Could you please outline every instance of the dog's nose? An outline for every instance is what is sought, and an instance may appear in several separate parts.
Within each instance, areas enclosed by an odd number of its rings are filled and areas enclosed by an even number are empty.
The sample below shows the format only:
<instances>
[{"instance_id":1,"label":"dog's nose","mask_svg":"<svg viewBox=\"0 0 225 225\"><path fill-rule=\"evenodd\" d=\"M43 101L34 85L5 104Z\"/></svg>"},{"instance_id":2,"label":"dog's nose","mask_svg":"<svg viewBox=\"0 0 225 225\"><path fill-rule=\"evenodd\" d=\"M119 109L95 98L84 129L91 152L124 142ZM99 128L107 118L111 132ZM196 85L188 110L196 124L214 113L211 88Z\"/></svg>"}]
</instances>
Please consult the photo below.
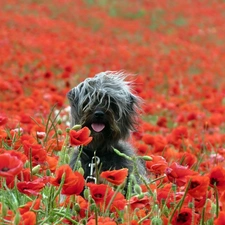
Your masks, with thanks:
<instances>
[{"instance_id":1,"label":"dog's nose","mask_svg":"<svg viewBox=\"0 0 225 225\"><path fill-rule=\"evenodd\" d=\"M104 112L99 110L97 111L95 111L94 116L97 118L102 118L104 116Z\"/></svg>"}]
</instances>

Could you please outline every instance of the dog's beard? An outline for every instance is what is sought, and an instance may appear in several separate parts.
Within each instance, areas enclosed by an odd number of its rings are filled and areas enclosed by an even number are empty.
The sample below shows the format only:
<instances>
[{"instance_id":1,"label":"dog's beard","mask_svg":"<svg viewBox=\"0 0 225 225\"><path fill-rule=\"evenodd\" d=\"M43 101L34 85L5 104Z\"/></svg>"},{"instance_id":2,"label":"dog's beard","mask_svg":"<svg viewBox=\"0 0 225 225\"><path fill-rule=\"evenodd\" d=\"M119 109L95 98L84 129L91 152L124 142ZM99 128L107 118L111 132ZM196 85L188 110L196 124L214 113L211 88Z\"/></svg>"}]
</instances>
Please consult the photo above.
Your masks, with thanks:
<instances>
[{"instance_id":1,"label":"dog's beard","mask_svg":"<svg viewBox=\"0 0 225 225\"><path fill-rule=\"evenodd\" d=\"M121 128L120 130L119 124L116 120L112 111L108 110L106 112L102 111L102 115L98 117L96 117L96 112L99 112L96 110L93 111L85 112L81 120L81 124L84 128L84 126L88 127L91 131L91 135L93 138L92 142L88 145L89 148L94 151L108 151L112 150L112 145L120 140L122 135L121 132Z\"/></svg>"}]
</instances>

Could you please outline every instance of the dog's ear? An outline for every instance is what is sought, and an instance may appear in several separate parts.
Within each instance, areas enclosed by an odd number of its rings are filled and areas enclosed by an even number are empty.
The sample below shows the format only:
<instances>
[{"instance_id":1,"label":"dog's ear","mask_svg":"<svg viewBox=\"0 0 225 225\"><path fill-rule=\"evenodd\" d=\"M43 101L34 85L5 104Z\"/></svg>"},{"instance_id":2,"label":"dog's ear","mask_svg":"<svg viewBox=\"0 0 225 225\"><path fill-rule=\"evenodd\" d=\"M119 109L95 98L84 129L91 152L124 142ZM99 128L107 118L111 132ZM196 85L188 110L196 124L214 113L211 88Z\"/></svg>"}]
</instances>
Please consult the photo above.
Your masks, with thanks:
<instances>
[{"instance_id":1,"label":"dog's ear","mask_svg":"<svg viewBox=\"0 0 225 225\"><path fill-rule=\"evenodd\" d=\"M76 100L77 96L76 95L76 88L71 89L67 94L67 97L71 105L73 105Z\"/></svg>"}]
</instances>

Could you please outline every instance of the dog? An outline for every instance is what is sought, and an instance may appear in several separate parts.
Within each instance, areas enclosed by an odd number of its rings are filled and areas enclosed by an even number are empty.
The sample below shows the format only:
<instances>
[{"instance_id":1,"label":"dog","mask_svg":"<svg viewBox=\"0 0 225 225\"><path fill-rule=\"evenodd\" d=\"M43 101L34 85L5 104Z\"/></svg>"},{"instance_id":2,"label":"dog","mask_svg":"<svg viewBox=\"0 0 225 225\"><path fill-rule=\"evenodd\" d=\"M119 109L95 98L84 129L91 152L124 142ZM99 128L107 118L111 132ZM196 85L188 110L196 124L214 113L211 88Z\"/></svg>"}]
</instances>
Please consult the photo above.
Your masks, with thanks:
<instances>
[{"instance_id":1,"label":"dog","mask_svg":"<svg viewBox=\"0 0 225 225\"><path fill-rule=\"evenodd\" d=\"M87 145L74 151L70 162L70 166L73 170L78 158L80 161L84 172L84 176L88 182L96 182L96 170L98 165L98 174L102 171L111 170L115 170L124 168L128 168L128 174L134 173L135 177L139 180L140 176L146 177L146 170L143 162L135 154L134 148L129 144L127 140L130 136L131 131L134 131L137 125L138 118L141 99L132 92L132 82L126 81L125 80L128 75L122 72L106 71L98 74L91 78L87 78L81 83L69 91L67 95L71 108L71 126L79 124L83 127L87 127L91 130L92 141ZM134 162L128 158L136 157L136 172L134 170ZM114 149L118 150L119 152L128 156L124 157L120 154L116 153Z\"/></svg>"}]
</instances>

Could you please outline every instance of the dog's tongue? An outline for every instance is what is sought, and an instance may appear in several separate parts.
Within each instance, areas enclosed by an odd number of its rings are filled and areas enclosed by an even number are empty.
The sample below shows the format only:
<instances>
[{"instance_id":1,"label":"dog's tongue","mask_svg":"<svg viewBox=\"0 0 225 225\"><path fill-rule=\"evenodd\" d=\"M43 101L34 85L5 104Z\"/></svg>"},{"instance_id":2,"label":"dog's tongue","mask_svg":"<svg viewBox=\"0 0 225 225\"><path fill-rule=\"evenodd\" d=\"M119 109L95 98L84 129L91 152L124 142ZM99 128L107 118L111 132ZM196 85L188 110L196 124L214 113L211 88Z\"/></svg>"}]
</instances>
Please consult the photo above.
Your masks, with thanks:
<instances>
[{"instance_id":1,"label":"dog's tongue","mask_svg":"<svg viewBox=\"0 0 225 225\"><path fill-rule=\"evenodd\" d=\"M96 132L101 132L105 127L105 125L101 123L95 123L91 124L92 129Z\"/></svg>"}]
</instances>

